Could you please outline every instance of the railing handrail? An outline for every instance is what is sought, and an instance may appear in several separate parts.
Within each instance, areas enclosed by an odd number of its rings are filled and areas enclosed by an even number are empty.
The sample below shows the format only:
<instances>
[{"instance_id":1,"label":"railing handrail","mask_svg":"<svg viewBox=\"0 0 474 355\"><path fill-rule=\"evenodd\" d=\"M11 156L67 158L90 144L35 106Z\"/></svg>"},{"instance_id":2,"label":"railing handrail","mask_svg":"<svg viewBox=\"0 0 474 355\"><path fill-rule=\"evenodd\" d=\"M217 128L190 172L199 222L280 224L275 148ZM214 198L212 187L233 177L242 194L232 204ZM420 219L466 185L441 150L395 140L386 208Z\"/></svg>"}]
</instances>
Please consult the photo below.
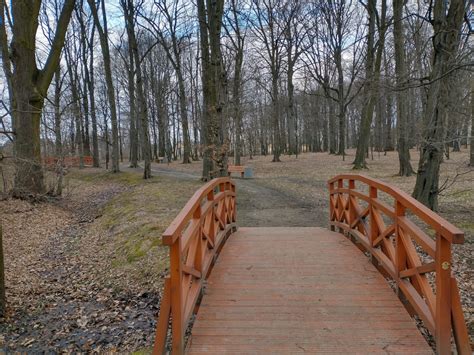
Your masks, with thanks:
<instances>
[{"instance_id":1,"label":"railing handrail","mask_svg":"<svg viewBox=\"0 0 474 355\"><path fill-rule=\"evenodd\" d=\"M455 244L464 244L464 232L443 218L421 203L404 191L397 187L388 184L380 180L363 175L355 174L341 174L331 178L328 182L329 184L333 184L338 181L343 180L352 180L364 182L368 185L376 188L390 195L405 207L425 222L430 225L444 237L448 238L449 241Z\"/></svg>"},{"instance_id":2,"label":"railing handrail","mask_svg":"<svg viewBox=\"0 0 474 355\"><path fill-rule=\"evenodd\" d=\"M401 190L379 180L356 174L341 174L328 181L330 205L330 216L329 221L331 230L337 229L351 238L361 250L369 253L374 264L384 276L392 278L396 283L397 293L404 296L404 300L410 313L418 315L436 340L437 354L451 354L451 333L453 334L458 354L471 354L471 347L463 313L457 282L452 272L451 243L460 244L464 242L464 233L456 227ZM426 225L435 230L435 238L431 237L409 218L406 211L421 219ZM379 198L378 191L384 192L394 199L393 208ZM360 191L359 186L356 182L361 182L368 187L368 192ZM434 273L434 293L432 280L427 278L427 273ZM420 248L426 253L421 259ZM359 204L360 200L366 202L367 206ZM428 254L432 262L424 259Z\"/></svg>"},{"instance_id":3,"label":"railing handrail","mask_svg":"<svg viewBox=\"0 0 474 355\"><path fill-rule=\"evenodd\" d=\"M235 183L231 179L227 177L223 177L217 178L211 180L197 190L166 229L162 236L162 240L164 245L170 245L174 243L179 234L190 220L194 212L198 206L200 206L202 200L212 191L221 184L225 183L229 183L235 187Z\"/></svg>"},{"instance_id":4,"label":"railing handrail","mask_svg":"<svg viewBox=\"0 0 474 355\"><path fill-rule=\"evenodd\" d=\"M171 319L172 347L173 353L180 354L184 352L184 341L186 329L199 301L206 280L220 251L228 236L236 230L236 202L235 183L228 177L213 179L197 190L162 235L163 244L170 247L170 275L165 279L164 291L162 297L153 354L166 353L165 349L169 326Z\"/></svg>"}]
</instances>

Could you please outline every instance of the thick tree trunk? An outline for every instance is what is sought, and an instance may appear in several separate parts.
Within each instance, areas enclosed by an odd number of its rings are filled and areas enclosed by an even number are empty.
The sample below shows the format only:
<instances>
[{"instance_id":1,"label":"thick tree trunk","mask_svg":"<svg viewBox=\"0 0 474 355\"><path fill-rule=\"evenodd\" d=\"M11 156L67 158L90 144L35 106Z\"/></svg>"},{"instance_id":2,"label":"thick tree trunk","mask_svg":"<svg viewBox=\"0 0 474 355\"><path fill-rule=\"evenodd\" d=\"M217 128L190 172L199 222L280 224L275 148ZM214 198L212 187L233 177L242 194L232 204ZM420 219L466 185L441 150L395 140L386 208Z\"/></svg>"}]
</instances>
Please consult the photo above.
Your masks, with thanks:
<instances>
[{"instance_id":1,"label":"thick tree trunk","mask_svg":"<svg viewBox=\"0 0 474 355\"><path fill-rule=\"evenodd\" d=\"M413 170L410 163L410 156L408 142L408 129L407 124L408 120L407 93L403 86L407 80L407 76L404 43L403 25L402 20L404 0L393 0L394 26L395 65L397 89L397 113L398 137L399 173L400 176L409 176L413 174Z\"/></svg>"},{"instance_id":2,"label":"thick tree trunk","mask_svg":"<svg viewBox=\"0 0 474 355\"><path fill-rule=\"evenodd\" d=\"M450 78L449 74L455 62L458 48L460 30L464 15L464 0L451 0L447 13L444 0L435 0L433 11L433 25L434 29L433 44L434 52L432 68L430 77L431 83L428 90L428 95L423 123L423 135L417 177L413 195L418 200L432 209L437 209L439 188L439 170L442 159L444 145L445 131L444 123L446 118L446 113L444 108L446 95L447 83Z\"/></svg>"},{"instance_id":3,"label":"thick tree trunk","mask_svg":"<svg viewBox=\"0 0 474 355\"><path fill-rule=\"evenodd\" d=\"M40 119L46 94L59 62L60 53L63 46L66 31L74 6L74 0L66 0L59 18L57 28L51 49L43 69L39 71L36 65L36 32L38 25L38 19L41 2L36 0L31 2L17 1L12 2L12 14L14 19L12 31L11 56L3 41L2 48L2 60L7 62L3 66L7 71L10 66L10 60L13 67L13 73L9 72L5 73L7 77L13 80L6 80L10 87L9 91L13 98L11 99L15 134L14 150L16 170L15 174L13 194L18 197L26 197L32 194L42 194L45 190L41 165L40 138ZM6 33L4 20L2 18L1 28L2 35ZM0 4L2 12L4 7L3 0Z\"/></svg>"},{"instance_id":4,"label":"thick tree trunk","mask_svg":"<svg viewBox=\"0 0 474 355\"><path fill-rule=\"evenodd\" d=\"M223 9L224 0L218 0L214 2L207 2L207 9L204 0L197 0L200 31L200 39L202 59L202 75L203 97L204 106L203 111L203 122L202 122L204 150L202 180L208 180L214 177L227 175L227 153L228 147L224 144L221 130L224 119L223 119L225 100L224 90L226 83L225 73L223 67L220 43Z\"/></svg>"}]
</instances>

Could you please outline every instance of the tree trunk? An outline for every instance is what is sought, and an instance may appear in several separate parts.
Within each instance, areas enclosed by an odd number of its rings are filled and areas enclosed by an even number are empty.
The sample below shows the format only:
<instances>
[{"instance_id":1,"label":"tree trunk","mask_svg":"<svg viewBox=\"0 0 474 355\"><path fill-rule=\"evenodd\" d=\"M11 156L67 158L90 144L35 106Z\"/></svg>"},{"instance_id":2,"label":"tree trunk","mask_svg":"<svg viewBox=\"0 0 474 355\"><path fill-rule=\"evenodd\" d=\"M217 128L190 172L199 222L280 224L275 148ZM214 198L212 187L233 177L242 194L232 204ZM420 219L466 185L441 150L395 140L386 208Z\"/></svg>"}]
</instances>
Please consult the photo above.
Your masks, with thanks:
<instances>
[{"instance_id":1,"label":"tree trunk","mask_svg":"<svg viewBox=\"0 0 474 355\"><path fill-rule=\"evenodd\" d=\"M62 149L61 123L60 101L61 89L61 68L59 64L55 73L55 79L54 77L55 82L54 101L54 114L55 148L55 154L58 159L61 159L63 154Z\"/></svg>"},{"instance_id":2,"label":"tree trunk","mask_svg":"<svg viewBox=\"0 0 474 355\"><path fill-rule=\"evenodd\" d=\"M130 56L130 70L134 72L136 76L136 87L138 103L136 110L139 115L140 119L142 152L144 163L144 169L143 178L147 179L151 178L151 149L149 133L149 127L147 107L147 103L144 92L144 85L140 57L135 33L134 10L133 0L123 0L122 4L124 11L126 21L126 25L130 49L134 57Z\"/></svg>"},{"instance_id":3,"label":"tree trunk","mask_svg":"<svg viewBox=\"0 0 474 355\"><path fill-rule=\"evenodd\" d=\"M81 123L82 120L80 106L80 99L78 91L78 81L77 68L74 63L77 58L73 59L70 50L71 42L66 47L66 51L65 51L71 90L72 102L72 107L73 115L75 123L75 142L78 149L79 157L79 167L84 169L84 150L82 138Z\"/></svg>"},{"instance_id":4,"label":"tree trunk","mask_svg":"<svg viewBox=\"0 0 474 355\"><path fill-rule=\"evenodd\" d=\"M179 95L179 109L182 123L183 133L183 143L184 147L183 158L183 164L187 164L191 163L191 146L189 133L189 129L188 114L186 100L187 100L185 86L184 78L182 74L181 64L179 62L177 72Z\"/></svg>"},{"instance_id":5,"label":"tree trunk","mask_svg":"<svg viewBox=\"0 0 474 355\"><path fill-rule=\"evenodd\" d=\"M377 50L375 54L375 38L376 8L376 0L369 0L367 6L369 13L368 44L367 42L366 68L365 104L363 108L358 141L357 146L356 155L354 163L354 169L360 169L367 168L365 157L366 152L368 149L368 144L370 136L370 129L372 122L375 105L379 96L380 85L379 85L383 51L384 51L385 31L386 0L382 1L382 10L379 28L379 37Z\"/></svg>"},{"instance_id":6,"label":"tree trunk","mask_svg":"<svg viewBox=\"0 0 474 355\"><path fill-rule=\"evenodd\" d=\"M409 176L413 174L413 170L410 163L410 156L408 142L408 136L407 117L408 113L406 89L402 88L407 80L407 75L405 57L403 26L402 20L404 0L393 0L394 26L394 31L395 63L397 94L397 112L398 134L399 176Z\"/></svg>"},{"instance_id":7,"label":"tree trunk","mask_svg":"<svg viewBox=\"0 0 474 355\"><path fill-rule=\"evenodd\" d=\"M293 82L294 68L294 59L292 55L291 46L288 50L288 66L287 75L288 107L288 141L289 155L297 154L296 139L295 131L296 117L296 108L294 102L294 86ZM288 26L288 31L290 31L290 26ZM287 37L291 37L290 33Z\"/></svg>"},{"instance_id":8,"label":"tree trunk","mask_svg":"<svg viewBox=\"0 0 474 355\"><path fill-rule=\"evenodd\" d=\"M93 16L95 25L99 33L99 37L103 56L104 67L107 90L107 95L109 103L111 114L112 138L112 165L111 169L113 173L120 172L119 163L119 140L116 103L114 86L112 76L111 63L109 46L107 34L107 23L104 0L101 1L102 7L102 13L104 25L103 28L100 22L97 9L94 0L88 0L89 5Z\"/></svg>"},{"instance_id":9,"label":"tree trunk","mask_svg":"<svg viewBox=\"0 0 474 355\"><path fill-rule=\"evenodd\" d=\"M460 29L463 21L464 13L464 0L451 0L447 13L444 0L435 0L433 14L433 26L434 30L433 43L434 52L432 68L430 78L432 82L428 90L428 95L423 123L423 135L417 177L413 195L416 199L435 211L438 205L439 181L439 170L442 159L445 134L444 124L446 117L446 113L444 109L447 83L450 78L450 71L455 63L459 40Z\"/></svg>"},{"instance_id":10,"label":"tree trunk","mask_svg":"<svg viewBox=\"0 0 474 355\"><path fill-rule=\"evenodd\" d=\"M204 0L197 0L200 31L200 38L202 61L202 76L203 98L204 105L203 109L202 122L204 150L202 180L208 180L217 176L223 176L227 175L227 153L228 147L224 145L221 127L222 127L225 101L224 95L226 82L225 74L222 61L222 56L220 46L220 41L224 0L217 0L213 2L207 2L207 9Z\"/></svg>"},{"instance_id":11,"label":"tree trunk","mask_svg":"<svg viewBox=\"0 0 474 355\"><path fill-rule=\"evenodd\" d=\"M280 108L279 101L278 78L278 73L277 69L273 68L272 71L272 117L273 139L272 148L273 154L273 158L272 162L281 162L280 158L281 152L281 145L280 122Z\"/></svg>"},{"instance_id":12,"label":"tree trunk","mask_svg":"<svg viewBox=\"0 0 474 355\"><path fill-rule=\"evenodd\" d=\"M128 73L128 86L129 108L130 132L130 168L138 168L138 131L136 125L136 116L135 93L135 69L134 56L132 48L130 44L130 34L129 37L129 43L128 50L129 54Z\"/></svg>"},{"instance_id":13,"label":"tree trunk","mask_svg":"<svg viewBox=\"0 0 474 355\"><path fill-rule=\"evenodd\" d=\"M38 26L38 19L41 2L37 1L32 2L18 1L13 1L11 9L14 20L12 31L11 55L2 44L2 61L9 62L4 64L4 70L10 66L10 59L13 69L13 73L7 72L7 83L11 85L9 91L14 98L11 99L15 134L14 150L15 160L15 174L13 195L19 197L26 197L32 194L42 194L45 190L41 165L40 138L40 119L47 91L59 63L60 54L64 43L65 35L74 6L74 0L66 0L59 18L51 49L43 69L39 70L36 65L36 33ZM4 20L0 25L2 33L6 33ZM3 13L4 7L3 0L0 4Z\"/></svg>"},{"instance_id":14,"label":"tree trunk","mask_svg":"<svg viewBox=\"0 0 474 355\"><path fill-rule=\"evenodd\" d=\"M234 165L241 165L241 159L242 149L241 145L242 127L242 120L241 99L241 76L243 60L243 43L237 50L235 62L234 71L233 93L232 95L233 99L233 103L235 131L235 140Z\"/></svg>"}]
</instances>

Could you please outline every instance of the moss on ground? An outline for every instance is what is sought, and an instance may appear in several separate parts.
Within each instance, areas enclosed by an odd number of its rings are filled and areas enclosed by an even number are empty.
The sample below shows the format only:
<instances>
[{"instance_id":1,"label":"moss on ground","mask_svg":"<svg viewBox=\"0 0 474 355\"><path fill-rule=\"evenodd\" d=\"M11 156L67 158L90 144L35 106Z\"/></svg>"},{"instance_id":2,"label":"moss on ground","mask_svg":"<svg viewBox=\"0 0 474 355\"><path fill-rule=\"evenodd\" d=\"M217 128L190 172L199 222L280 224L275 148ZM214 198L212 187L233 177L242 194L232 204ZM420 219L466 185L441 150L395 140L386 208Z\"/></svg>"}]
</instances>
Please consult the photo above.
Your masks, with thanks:
<instances>
[{"instance_id":1,"label":"moss on ground","mask_svg":"<svg viewBox=\"0 0 474 355\"><path fill-rule=\"evenodd\" d=\"M98 182L117 183L124 184L129 186L133 186L138 185L144 182L141 174L137 172L126 172L112 173L99 168L89 168L85 169L72 169L66 176L66 180L79 180L85 182ZM151 181L158 179L156 178L152 178Z\"/></svg>"}]
</instances>

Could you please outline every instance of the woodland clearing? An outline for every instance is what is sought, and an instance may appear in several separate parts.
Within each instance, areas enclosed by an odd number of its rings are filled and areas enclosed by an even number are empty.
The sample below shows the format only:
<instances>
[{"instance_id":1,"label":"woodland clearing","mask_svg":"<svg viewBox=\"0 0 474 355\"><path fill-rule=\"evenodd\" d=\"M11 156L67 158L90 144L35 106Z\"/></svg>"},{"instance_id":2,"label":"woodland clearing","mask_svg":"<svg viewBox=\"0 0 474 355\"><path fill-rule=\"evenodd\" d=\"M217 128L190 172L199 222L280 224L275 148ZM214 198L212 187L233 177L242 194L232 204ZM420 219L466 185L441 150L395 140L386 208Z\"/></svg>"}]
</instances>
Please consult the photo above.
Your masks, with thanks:
<instances>
[{"instance_id":1,"label":"woodland clearing","mask_svg":"<svg viewBox=\"0 0 474 355\"><path fill-rule=\"evenodd\" d=\"M153 343L163 277L168 271L168 250L161 246L161 234L201 183L199 179L201 166L199 162L185 165L173 162L169 164L152 164L152 180L141 180L141 170L123 167L123 173L112 174L100 169L73 170L66 177L63 198L35 204L23 201L8 199L0 202L0 218L4 231L8 312L0 324L0 347L6 351L34 352L39 351L148 351ZM353 150L344 158L323 153L307 153L294 157L284 156L281 163L271 163L269 157L259 156L251 160L243 159L242 164L253 167L255 178L246 180L237 179L238 223L243 226L326 226L328 217L327 180L336 174L352 172ZM453 247L453 266L459 282L465 315L471 337L474 333L472 267L474 252L474 173L467 173L467 151L452 154L442 165L440 181L447 181L447 187L440 197L440 214L466 232L466 244ZM396 177L396 151L386 155L377 154L369 162L370 169L360 172L380 179L411 193L416 177ZM416 161L417 153L412 150L412 159Z\"/></svg>"}]
</instances>

